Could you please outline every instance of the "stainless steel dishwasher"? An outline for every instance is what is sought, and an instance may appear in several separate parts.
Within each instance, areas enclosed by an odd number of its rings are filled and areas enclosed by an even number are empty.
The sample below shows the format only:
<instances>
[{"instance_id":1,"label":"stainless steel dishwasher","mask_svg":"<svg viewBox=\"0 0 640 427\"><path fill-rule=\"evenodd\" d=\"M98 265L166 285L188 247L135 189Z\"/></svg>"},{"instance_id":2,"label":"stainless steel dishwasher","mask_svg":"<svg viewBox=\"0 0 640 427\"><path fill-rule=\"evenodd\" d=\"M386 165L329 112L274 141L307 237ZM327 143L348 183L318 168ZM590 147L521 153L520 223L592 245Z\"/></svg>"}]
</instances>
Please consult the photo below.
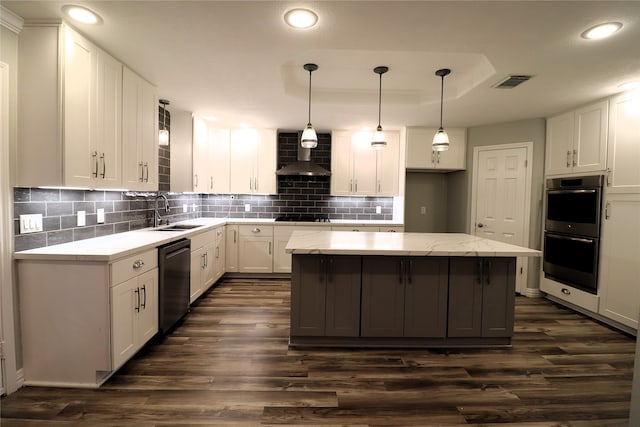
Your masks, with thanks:
<instances>
[{"instance_id":1,"label":"stainless steel dishwasher","mask_svg":"<svg viewBox=\"0 0 640 427\"><path fill-rule=\"evenodd\" d=\"M189 310L190 290L190 240L183 239L163 246L158 247L159 281L159 329L162 334L166 334Z\"/></svg>"}]
</instances>

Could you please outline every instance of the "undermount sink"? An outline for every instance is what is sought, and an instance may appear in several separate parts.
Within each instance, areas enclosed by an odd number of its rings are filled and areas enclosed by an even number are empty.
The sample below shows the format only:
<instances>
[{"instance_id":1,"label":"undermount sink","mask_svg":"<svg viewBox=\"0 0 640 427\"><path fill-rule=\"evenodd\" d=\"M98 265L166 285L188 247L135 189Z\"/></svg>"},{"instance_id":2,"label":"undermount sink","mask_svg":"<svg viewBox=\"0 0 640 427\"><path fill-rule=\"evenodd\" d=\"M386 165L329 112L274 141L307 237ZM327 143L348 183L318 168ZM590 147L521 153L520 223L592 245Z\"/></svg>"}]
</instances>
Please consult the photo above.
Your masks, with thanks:
<instances>
[{"instance_id":1,"label":"undermount sink","mask_svg":"<svg viewBox=\"0 0 640 427\"><path fill-rule=\"evenodd\" d=\"M174 224L176 225L172 225L164 227L159 228L155 228L151 231L184 231L200 227L203 225L185 224Z\"/></svg>"}]
</instances>

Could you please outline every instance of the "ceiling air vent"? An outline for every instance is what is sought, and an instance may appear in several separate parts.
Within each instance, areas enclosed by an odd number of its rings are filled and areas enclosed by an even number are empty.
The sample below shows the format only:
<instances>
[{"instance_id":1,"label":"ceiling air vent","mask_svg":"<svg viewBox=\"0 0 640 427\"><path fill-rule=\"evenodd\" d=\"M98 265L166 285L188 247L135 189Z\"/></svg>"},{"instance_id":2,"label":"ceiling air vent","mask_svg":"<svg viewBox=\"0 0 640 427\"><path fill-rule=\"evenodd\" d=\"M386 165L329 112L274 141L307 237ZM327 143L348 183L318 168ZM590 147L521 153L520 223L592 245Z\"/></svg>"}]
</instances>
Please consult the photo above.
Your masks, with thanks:
<instances>
[{"instance_id":1,"label":"ceiling air vent","mask_svg":"<svg viewBox=\"0 0 640 427\"><path fill-rule=\"evenodd\" d=\"M492 86L495 88L502 88L509 89L513 88L530 79L533 76L527 75L509 75L504 79Z\"/></svg>"}]
</instances>

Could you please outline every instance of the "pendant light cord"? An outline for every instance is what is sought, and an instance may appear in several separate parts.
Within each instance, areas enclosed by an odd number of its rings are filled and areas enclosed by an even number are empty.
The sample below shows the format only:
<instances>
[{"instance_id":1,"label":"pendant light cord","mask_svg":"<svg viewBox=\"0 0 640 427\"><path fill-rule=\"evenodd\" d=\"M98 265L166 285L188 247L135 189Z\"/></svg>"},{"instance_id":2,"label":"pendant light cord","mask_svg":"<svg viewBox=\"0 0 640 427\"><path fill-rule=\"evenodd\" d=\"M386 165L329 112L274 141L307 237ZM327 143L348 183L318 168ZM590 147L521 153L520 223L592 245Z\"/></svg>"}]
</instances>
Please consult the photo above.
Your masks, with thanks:
<instances>
[{"instance_id":1,"label":"pendant light cord","mask_svg":"<svg viewBox=\"0 0 640 427\"><path fill-rule=\"evenodd\" d=\"M378 128L382 127L381 126L381 91L382 77L382 73L380 73L379 76L379 113Z\"/></svg>"},{"instance_id":2,"label":"pendant light cord","mask_svg":"<svg viewBox=\"0 0 640 427\"><path fill-rule=\"evenodd\" d=\"M311 126L310 118L311 114L311 78L312 70L309 70L309 81L308 100L308 126Z\"/></svg>"},{"instance_id":3,"label":"pendant light cord","mask_svg":"<svg viewBox=\"0 0 640 427\"><path fill-rule=\"evenodd\" d=\"M444 75L442 75L441 78L441 106L440 123L440 127L442 130L443 114L443 89Z\"/></svg>"}]
</instances>

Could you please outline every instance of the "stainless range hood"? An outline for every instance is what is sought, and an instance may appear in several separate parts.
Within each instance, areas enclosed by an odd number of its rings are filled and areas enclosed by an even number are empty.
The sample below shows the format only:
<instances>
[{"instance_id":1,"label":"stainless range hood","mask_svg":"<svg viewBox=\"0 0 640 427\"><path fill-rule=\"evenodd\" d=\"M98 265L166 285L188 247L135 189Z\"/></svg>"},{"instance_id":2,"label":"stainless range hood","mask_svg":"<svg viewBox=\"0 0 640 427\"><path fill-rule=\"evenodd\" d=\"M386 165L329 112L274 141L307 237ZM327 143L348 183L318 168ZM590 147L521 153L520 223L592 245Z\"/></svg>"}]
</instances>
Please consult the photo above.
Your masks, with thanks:
<instances>
[{"instance_id":1,"label":"stainless range hood","mask_svg":"<svg viewBox=\"0 0 640 427\"><path fill-rule=\"evenodd\" d=\"M288 165L287 165L276 171L276 174L280 176L330 176L332 172L312 162L311 161L311 149L302 147L299 141L300 132L297 145L297 161Z\"/></svg>"}]
</instances>

